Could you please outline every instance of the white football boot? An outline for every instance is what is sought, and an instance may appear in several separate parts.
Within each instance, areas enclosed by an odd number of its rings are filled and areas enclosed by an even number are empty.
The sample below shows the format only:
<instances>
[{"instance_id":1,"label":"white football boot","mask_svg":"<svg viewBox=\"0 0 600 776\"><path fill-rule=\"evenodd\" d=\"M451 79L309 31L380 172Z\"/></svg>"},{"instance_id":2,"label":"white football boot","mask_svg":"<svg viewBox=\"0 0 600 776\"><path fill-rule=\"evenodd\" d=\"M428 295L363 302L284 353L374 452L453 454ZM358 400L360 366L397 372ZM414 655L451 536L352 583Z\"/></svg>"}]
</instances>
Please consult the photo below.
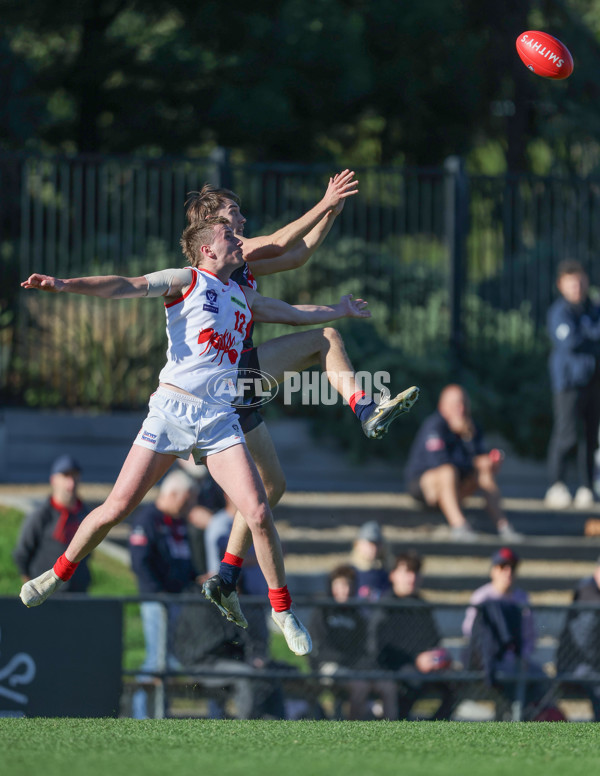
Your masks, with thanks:
<instances>
[{"instance_id":1,"label":"white football boot","mask_svg":"<svg viewBox=\"0 0 600 776\"><path fill-rule=\"evenodd\" d=\"M20 596L23 603L28 607L33 607L41 604L61 586L65 583L57 576L52 568L37 577L24 583L21 589Z\"/></svg>"}]
</instances>

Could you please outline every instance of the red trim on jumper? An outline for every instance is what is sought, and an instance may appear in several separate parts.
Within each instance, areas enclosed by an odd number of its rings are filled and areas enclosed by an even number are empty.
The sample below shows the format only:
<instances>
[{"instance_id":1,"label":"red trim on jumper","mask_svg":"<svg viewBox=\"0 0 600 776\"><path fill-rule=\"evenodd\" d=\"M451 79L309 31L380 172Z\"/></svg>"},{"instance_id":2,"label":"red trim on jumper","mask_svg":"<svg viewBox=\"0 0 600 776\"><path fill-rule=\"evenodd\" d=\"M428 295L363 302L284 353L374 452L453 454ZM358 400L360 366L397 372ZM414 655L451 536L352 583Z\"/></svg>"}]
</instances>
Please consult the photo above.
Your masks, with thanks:
<instances>
[{"instance_id":1,"label":"red trim on jumper","mask_svg":"<svg viewBox=\"0 0 600 776\"><path fill-rule=\"evenodd\" d=\"M204 268L198 266L197 270L201 272L204 272L212 276L217 279L225 286L229 286L229 280L225 283L214 273Z\"/></svg>"},{"instance_id":2,"label":"red trim on jumper","mask_svg":"<svg viewBox=\"0 0 600 776\"><path fill-rule=\"evenodd\" d=\"M243 558L234 555L226 551L223 557L222 562L236 567L242 567L244 560Z\"/></svg>"},{"instance_id":3,"label":"red trim on jumper","mask_svg":"<svg viewBox=\"0 0 600 776\"><path fill-rule=\"evenodd\" d=\"M356 412L355 406L361 399L365 397L365 392L361 390L356 392L349 398L348 402L353 412Z\"/></svg>"},{"instance_id":4,"label":"red trim on jumper","mask_svg":"<svg viewBox=\"0 0 600 776\"><path fill-rule=\"evenodd\" d=\"M184 301L184 300L191 292L194 288L197 282L197 276L194 270L196 268L189 267L192 271L192 281L186 292L181 296L173 301L169 303L165 303L165 308L169 308Z\"/></svg>"},{"instance_id":5,"label":"red trim on jumper","mask_svg":"<svg viewBox=\"0 0 600 776\"><path fill-rule=\"evenodd\" d=\"M256 279L253 275L250 268L248 268L247 278L248 282L248 286L254 290L257 290L257 284L258 286Z\"/></svg>"},{"instance_id":6,"label":"red trim on jumper","mask_svg":"<svg viewBox=\"0 0 600 776\"><path fill-rule=\"evenodd\" d=\"M72 562L67 559L65 554L63 553L57 560L53 568L56 575L63 581L68 581L72 576L79 564L79 562Z\"/></svg>"}]
</instances>

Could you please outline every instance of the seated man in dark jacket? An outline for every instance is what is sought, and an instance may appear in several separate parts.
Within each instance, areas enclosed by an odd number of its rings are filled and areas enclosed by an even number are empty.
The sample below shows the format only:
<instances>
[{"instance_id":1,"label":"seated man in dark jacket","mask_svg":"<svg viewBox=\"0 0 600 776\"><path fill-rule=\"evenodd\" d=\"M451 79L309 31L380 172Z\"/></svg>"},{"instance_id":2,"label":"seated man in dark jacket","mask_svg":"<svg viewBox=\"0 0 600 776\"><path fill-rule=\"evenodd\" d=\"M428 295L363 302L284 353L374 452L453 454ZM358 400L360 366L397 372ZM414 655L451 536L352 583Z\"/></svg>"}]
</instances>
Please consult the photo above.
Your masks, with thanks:
<instances>
[{"instance_id":1,"label":"seated man in dark jacket","mask_svg":"<svg viewBox=\"0 0 600 776\"><path fill-rule=\"evenodd\" d=\"M516 541L521 538L512 528L501 508L499 490L495 477L502 462L502 453L497 450L487 451L481 430L471 417L469 397L461 386L452 384L445 387L440 394L437 411L425 420L412 445L406 470L406 480L409 491L413 497L441 510L452 529L452 536L459 540L469 540L475 538L462 509L461 503L464 498L480 490L485 498L487 511L494 522L498 532L504 539Z\"/></svg>"},{"instance_id":2,"label":"seated man in dark jacket","mask_svg":"<svg viewBox=\"0 0 600 776\"><path fill-rule=\"evenodd\" d=\"M423 682L423 676L449 667L451 662L447 651L438 647L440 639L431 610L421 599L418 593L420 582L421 558L416 552L406 552L398 556L394 568L390 573L391 593L379 599L382 606L370 620L368 642L369 668L403 673L401 682L387 679L373 683L363 682L359 689L361 697L355 697L353 702L366 701L369 693L373 690L382 697L384 717L390 719L401 719L407 717L414 703L427 687L435 687L436 693L441 695L442 701L435 715L436 719L448 719L454 706L451 689L446 684Z\"/></svg>"}]
</instances>

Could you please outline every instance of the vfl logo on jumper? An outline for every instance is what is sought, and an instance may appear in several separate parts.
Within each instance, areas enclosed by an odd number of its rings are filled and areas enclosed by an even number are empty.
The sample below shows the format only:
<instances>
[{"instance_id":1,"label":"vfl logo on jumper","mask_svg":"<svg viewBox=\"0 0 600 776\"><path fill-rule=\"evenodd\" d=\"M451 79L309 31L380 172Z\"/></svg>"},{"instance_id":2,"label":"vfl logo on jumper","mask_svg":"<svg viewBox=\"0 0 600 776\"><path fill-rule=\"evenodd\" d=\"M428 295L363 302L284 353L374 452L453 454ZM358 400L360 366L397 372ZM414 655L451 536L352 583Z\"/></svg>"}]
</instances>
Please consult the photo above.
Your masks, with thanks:
<instances>
[{"instance_id":1,"label":"vfl logo on jumper","mask_svg":"<svg viewBox=\"0 0 600 776\"><path fill-rule=\"evenodd\" d=\"M238 351L233 348L235 341L235 336L226 330L223 334L217 332L212 328L200 330L198 337L198 344L205 344L205 348L199 353L200 357L213 348L215 353L211 361L216 361L217 357L220 366L226 353L231 365L237 362L239 355Z\"/></svg>"},{"instance_id":2,"label":"vfl logo on jumper","mask_svg":"<svg viewBox=\"0 0 600 776\"><path fill-rule=\"evenodd\" d=\"M264 371L250 368L240 370L236 369L224 370L212 376L208 383L207 392L214 401L228 406L257 408L271 401L277 395L279 387L274 378Z\"/></svg>"},{"instance_id":3,"label":"vfl logo on jumper","mask_svg":"<svg viewBox=\"0 0 600 776\"><path fill-rule=\"evenodd\" d=\"M206 296L207 302L203 306L203 310L214 313L218 313L219 309L217 303L217 292L209 288L206 292Z\"/></svg>"},{"instance_id":4,"label":"vfl logo on jumper","mask_svg":"<svg viewBox=\"0 0 600 776\"><path fill-rule=\"evenodd\" d=\"M0 665L0 699L5 698L10 701L23 706L27 705L29 699L27 695L14 689L22 685L28 685L34 680L36 673L36 666L32 656L26 653L20 652L12 657L4 666ZM0 710L0 717L5 716L24 716L24 712L17 710L6 711ZM0 631L0 641L1 639L1 629Z\"/></svg>"}]
</instances>

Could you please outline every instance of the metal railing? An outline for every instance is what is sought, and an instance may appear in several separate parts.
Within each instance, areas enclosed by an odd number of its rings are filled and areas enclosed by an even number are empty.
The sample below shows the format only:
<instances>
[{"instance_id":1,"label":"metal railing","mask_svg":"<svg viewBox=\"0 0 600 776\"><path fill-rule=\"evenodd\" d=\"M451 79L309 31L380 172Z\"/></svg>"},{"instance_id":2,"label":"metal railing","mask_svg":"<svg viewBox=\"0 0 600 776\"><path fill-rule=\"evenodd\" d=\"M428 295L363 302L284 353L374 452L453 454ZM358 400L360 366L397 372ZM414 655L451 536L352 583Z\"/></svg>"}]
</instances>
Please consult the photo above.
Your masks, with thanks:
<instances>
[{"instance_id":1,"label":"metal railing","mask_svg":"<svg viewBox=\"0 0 600 776\"><path fill-rule=\"evenodd\" d=\"M183 226L186 194L208 180L231 187L241 195L249 235L274 228L306 212L322 195L331 169L320 166L231 164L225 152L206 159L183 159L91 156L45 157L22 154L0 154L0 396L7 401L33 405L136 408L144 405L165 355L164 319L157 305L143 300L112 303L90 298L62 298L21 292L18 283L33 270L61 276L112 273L132 275L182 263L178 242ZM290 301L329 300L340 292L356 292L368 298L375 314L371 325L384 343L419 356L450 349L459 363L466 354L504 346L527 354L544 347L544 314L554 295L554 272L558 260L573 255L587 266L593 283L600 284L600 269L594 259L600 248L600 181L519 176L488 177L468 175L459 159L451 158L441 169L369 168L359 169L360 195L349 199L330 236L307 267L262 279L261 291ZM274 327L263 327L257 336L265 338L277 333Z\"/></svg>"},{"instance_id":2,"label":"metal railing","mask_svg":"<svg viewBox=\"0 0 600 776\"><path fill-rule=\"evenodd\" d=\"M464 700L496 706L496 719L533 719L565 696L593 702L593 713L600 714L600 651L597 646L600 632L600 605L532 606L537 646L533 655L518 657L511 669L500 663L490 683L487 671L469 657L469 640L462 635L461 626L466 606L400 600L368 602L353 598L347 605L309 596L295 596L295 605L300 617L312 630L314 653L300 660L287 653L282 642L279 658L273 658L273 630L267 627L271 612L262 597L242 596L241 603L251 625L245 632L235 627L199 594L132 596L117 599L124 610L124 650L131 647L132 630L138 628L130 604L159 604L164 613L163 644L157 664L123 670L126 691L120 713L131 714L131 697L135 691L148 693L149 717L175 713L173 699L187 692L187 705L183 713L192 716L210 715L202 701L214 697L233 716L239 715L236 692L243 683L249 696L278 691L282 700L303 702L303 716L344 716L353 690L371 688L365 697L378 698L382 688L393 686L400 697L429 705L424 717L436 712L432 700L446 692L447 713L452 715ZM451 661L438 670L423 674L413 669L416 653L442 647ZM351 616L364 623L364 630L344 630L343 619ZM581 646L585 640L593 652L582 670ZM326 638L319 624L329 617L331 629ZM61 602L83 599L82 595L61 596ZM332 646L340 655L336 666L332 662ZM249 715L251 706L245 705L243 715ZM260 703L251 714L260 715ZM88 598L89 602L106 599Z\"/></svg>"}]
</instances>

